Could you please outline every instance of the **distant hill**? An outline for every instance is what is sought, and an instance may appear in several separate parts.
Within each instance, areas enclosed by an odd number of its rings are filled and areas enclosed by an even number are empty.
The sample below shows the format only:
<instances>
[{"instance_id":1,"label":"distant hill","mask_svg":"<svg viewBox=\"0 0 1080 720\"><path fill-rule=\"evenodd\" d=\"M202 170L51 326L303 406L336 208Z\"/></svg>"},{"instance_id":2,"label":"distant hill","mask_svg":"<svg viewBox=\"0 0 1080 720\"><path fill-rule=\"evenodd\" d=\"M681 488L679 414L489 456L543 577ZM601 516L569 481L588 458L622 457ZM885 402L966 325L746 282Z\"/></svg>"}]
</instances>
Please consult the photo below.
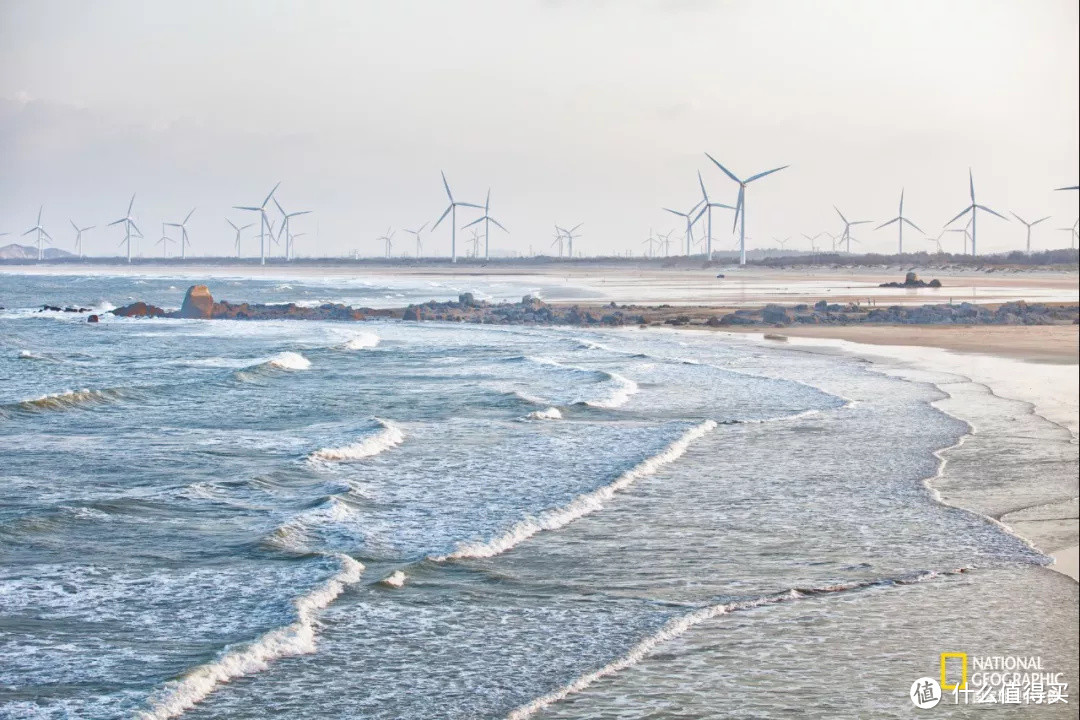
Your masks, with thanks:
<instances>
[{"instance_id":1,"label":"distant hill","mask_svg":"<svg viewBox=\"0 0 1080 720\"><path fill-rule=\"evenodd\" d=\"M27 245L20 245L15 243L0 247L0 259L33 260L37 260L37 252L36 247ZM55 259L60 258L73 257L72 253L56 248L45 248L43 254L46 259Z\"/></svg>"}]
</instances>

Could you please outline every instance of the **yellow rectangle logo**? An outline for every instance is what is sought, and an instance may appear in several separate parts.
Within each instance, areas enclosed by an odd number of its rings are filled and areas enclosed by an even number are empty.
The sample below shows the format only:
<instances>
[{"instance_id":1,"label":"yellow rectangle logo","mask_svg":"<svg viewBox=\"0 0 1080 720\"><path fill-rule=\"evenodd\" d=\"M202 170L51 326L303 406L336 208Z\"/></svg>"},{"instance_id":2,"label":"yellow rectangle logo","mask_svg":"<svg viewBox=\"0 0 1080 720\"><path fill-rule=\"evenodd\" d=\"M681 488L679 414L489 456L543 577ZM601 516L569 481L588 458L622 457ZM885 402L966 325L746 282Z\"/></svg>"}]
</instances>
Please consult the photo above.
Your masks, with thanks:
<instances>
[{"instance_id":1,"label":"yellow rectangle logo","mask_svg":"<svg viewBox=\"0 0 1080 720\"><path fill-rule=\"evenodd\" d=\"M940 653L940 685L943 690L947 690L966 689L968 673L968 657L966 653L960 652L952 653ZM947 659L960 659L961 663L961 673L959 682L951 683L947 682Z\"/></svg>"}]
</instances>

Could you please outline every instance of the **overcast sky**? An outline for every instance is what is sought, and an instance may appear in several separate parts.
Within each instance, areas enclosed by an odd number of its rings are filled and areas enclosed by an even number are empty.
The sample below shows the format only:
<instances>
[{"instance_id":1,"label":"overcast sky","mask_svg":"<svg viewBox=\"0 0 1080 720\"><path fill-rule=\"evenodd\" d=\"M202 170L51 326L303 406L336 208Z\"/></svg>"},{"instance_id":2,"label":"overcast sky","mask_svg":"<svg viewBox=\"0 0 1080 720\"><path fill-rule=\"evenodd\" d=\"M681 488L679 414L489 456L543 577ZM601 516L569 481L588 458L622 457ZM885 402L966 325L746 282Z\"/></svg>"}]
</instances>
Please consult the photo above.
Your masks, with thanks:
<instances>
[{"instance_id":1,"label":"overcast sky","mask_svg":"<svg viewBox=\"0 0 1080 720\"><path fill-rule=\"evenodd\" d=\"M650 228L666 231L680 226L661 206L690 207L700 198L695 172L701 170L713 199L734 204L736 186L704 157L706 150L741 176L789 163L791 167L750 186L747 219L751 247L773 246L772 238L841 229L834 203L850 218L884 220L895 217L900 189L906 187L905 213L932 236L967 203L967 167L974 169L978 201L1001 212L1053 217L1035 237L1036 247L1062 247L1078 211L1077 193L1052 192L1054 187L1077 184L1078 170L1078 6L1075 0L737 1L676 0L640 2L494 0L361 2L187 2L0 0L0 232L20 232L33 225L39 203L57 246L70 248L74 233L67 221L101 225L122 216L133 191L147 255L163 220L178 220L197 205L190 227L195 253L229 254L233 236L223 218L243 219L233 204L258 204L278 179L285 209L312 209L312 216L297 221L299 254L380 253L377 235L398 227L399 250L412 249L399 229L434 222L446 205L438 171L445 170L459 199L478 203L492 189L492 212L512 233L493 232L493 246L525 252L551 243L552 224L585 223L578 247L588 254L641 249ZM1018 222L980 221L980 251L1020 247L1024 233ZM116 226L89 232L87 251L114 254L123 232ZM893 228L856 234L870 250L894 250ZM730 214L716 212L714 248L732 247ZM446 221L425 243L430 254L450 253ZM911 246L932 247L913 232ZM956 234L944 238L959 250Z\"/></svg>"}]
</instances>

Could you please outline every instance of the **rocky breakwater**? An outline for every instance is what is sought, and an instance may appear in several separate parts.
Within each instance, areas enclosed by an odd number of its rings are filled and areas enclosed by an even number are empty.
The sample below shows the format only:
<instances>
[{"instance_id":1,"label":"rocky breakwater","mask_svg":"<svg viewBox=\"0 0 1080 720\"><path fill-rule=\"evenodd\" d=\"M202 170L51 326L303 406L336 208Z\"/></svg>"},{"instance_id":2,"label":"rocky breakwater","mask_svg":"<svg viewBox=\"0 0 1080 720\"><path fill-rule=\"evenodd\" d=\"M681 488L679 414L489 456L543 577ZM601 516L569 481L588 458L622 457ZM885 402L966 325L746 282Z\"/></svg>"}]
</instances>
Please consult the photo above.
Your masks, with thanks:
<instances>
[{"instance_id":1,"label":"rocky breakwater","mask_svg":"<svg viewBox=\"0 0 1080 720\"><path fill-rule=\"evenodd\" d=\"M778 327L803 324L827 325L879 324L896 325L1055 325L1078 324L1080 305L1052 305L1020 301L1007 303L994 307L966 303L913 306L869 306L856 303L832 304L822 300L812 306L803 304L792 306L769 305L759 309L741 309L725 315L712 317L705 323L710 326L737 326L742 325Z\"/></svg>"},{"instance_id":2,"label":"rocky breakwater","mask_svg":"<svg viewBox=\"0 0 1080 720\"><path fill-rule=\"evenodd\" d=\"M942 287L941 282L935 278L928 282L919 279L915 272L907 272L903 282L891 282L879 284L879 287L886 288L938 288Z\"/></svg>"},{"instance_id":3,"label":"rocky breakwater","mask_svg":"<svg viewBox=\"0 0 1080 720\"><path fill-rule=\"evenodd\" d=\"M121 317L152 317L198 319L276 320L285 319L312 320L343 320L358 321L376 317L400 317L401 311L355 308L338 303L330 303L309 307L288 303L284 304L234 303L225 300L215 301L206 285L196 285L188 288L180 309L176 311L171 311L140 301L113 310L112 314Z\"/></svg>"}]
</instances>

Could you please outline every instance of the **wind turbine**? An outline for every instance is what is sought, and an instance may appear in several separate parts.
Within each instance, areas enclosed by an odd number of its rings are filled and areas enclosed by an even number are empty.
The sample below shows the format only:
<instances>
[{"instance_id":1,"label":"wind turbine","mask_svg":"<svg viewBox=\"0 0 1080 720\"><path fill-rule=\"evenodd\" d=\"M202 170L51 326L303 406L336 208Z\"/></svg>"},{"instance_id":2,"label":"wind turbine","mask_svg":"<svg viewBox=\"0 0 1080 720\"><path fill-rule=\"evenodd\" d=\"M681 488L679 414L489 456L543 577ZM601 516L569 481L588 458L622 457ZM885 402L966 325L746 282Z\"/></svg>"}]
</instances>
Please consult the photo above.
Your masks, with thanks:
<instances>
[{"instance_id":1,"label":"wind turbine","mask_svg":"<svg viewBox=\"0 0 1080 720\"><path fill-rule=\"evenodd\" d=\"M1032 222L1028 222L1011 210L1010 213L1026 227L1026 253L1031 254L1031 235L1032 227L1050 218L1052 216L1046 216Z\"/></svg>"},{"instance_id":2,"label":"wind turbine","mask_svg":"<svg viewBox=\"0 0 1080 720\"><path fill-rule=\"evenodd\" d=\"M376 239L385 243L385 258L390 260L392 251L392 242L395 231L388 227L388 229L384 235Z\"/></svg>"},{"instance_id":3,"label":"wind turbine","mask_svg":"<svg viewBox=\"0 0 1080 720\"><path fill-rule=\"evenodd\" d=\"M846 241L846 251L849 255L851 252L851 242L853 238L850 233L850 228L856 225L870 223L870 220L854 221L848 221L841 211L834 205L834 210L838 213L845 225L844 229L840 237L840 242L843 243Z\"/></svg>"},{"instance_id":4,"label":"wind turbine","mask_svg":"<svg viewBox=\"0 0 1080 720\"><path fill-rule=\"evenodd\" d=\"M1008 219L991 209L976 203L972 172L969 167L969 181L971 204L959 213L952 219L945 224L947 226L967 213L971 212L971 255L977 255L976 238L976 221L977 211L981 210L989 213L1007 221Z\"/></svg>"},{"instance_id":5,"label":"wind turbine","mask_svg":"<svg viewBox=\"0 0 1080 720\"><path fill-rule=\"evenodd\" d=\"M236 253L236 257L240 259L241 242L240 244L241 236L241 232L245 229L252 227L253 223L238 227L229 218L225 218L227 222L236 232L235 245Z\"/></svg>"},{"instance_id":6,"label":"wind turbine","mask_svg":"<svg viewBox=\"0 0 1080 720\"><path fill-rule=\"evenodd\" d=\"M1058 230L1068 232L1070 233L1070 249L1074 249L1077 241L1080 236L1080 218L1071 227L1063 228L1058 228Z\"/></svg>"},{"instance_id":7,"label":"wind turbine","mask_svg":"<svg viewBox=\"0 0 1080 720\"><path fill-rule=\"evenodd\" d=\"M686 225L685 233L686 253L688 257L692 254L692 249L693 235L692 228L696 221L694 214L702 204L700 200L686 213L664 207L663 210L684 218ZM697 217L701 217L699 212Z\"/></svg>"},{"instance_id":8,"label":"wind turbine","mask_svg":"<svg viewBox=\"0 0 1080 720\"><path fill-rule=\"evenodd\" d=\"M129 203L127 214L122 218L108 224L110 226L117 225L123 223L125 228L125 239L119 244L122 246L126 244L127 262L131 263L132 253L131 239L132 235L131 230L133 227L140 238L142 234L131 216L135 194L133 194Z\"/></svg>"},{"instance_id":9,"label":"wind turbine","mask_svg":"<svg viewBox=\"0 0 1080 720\"><path fill-rule=\"evenodd\" d=\"M582 236L574 233L584 224L580 223L569 230L564 229L559 226L555 226L557 231L564 235L568 243L568 257L574 258L573 245L574 240Z\"/></svg>"},{"instance_id":10,"label":"wind turbine","mask_svg":"<svg viewBox=\"0 0 1080 720\"><path fill-rule=\"evenodd\" d=\"M944 252L940 241L946 230L942 229L936 237L925 236L925 240L935 243L939 254L943 254Z\"/></svg>"},{"instance_id":11,"label":"wind turbine","mask_svg":"<svg viewBox=\"0 0 1080 720\"><path fill-rule=\"evenodd\" d=\"M180 226L179 224L171 223L166 223L162 222L162 235L159 240L154 244L158 245L162 245L163 251L163 257L168 258L168 243L173 241L173 239L167 236L166 229L165 231L166 226Z\"/></svg>"},{"instance_id":12,"label":"wind turbine","mask_svg":"<svg viewBox=\"0 0 1080 720\"><path fill-rule=\"evenodd\" d=\"M479 257L479 248L480 238L479 229L474 227L470 229L470 238L468 242L471 246L471 250L468 255L474 259Z\"/></svg>"},{"instance_id":13,"label":"wind turbine","mask_svg":"<svg viewBox=\"0 0 1080 720\"><path fill-rule=\"evenodd\" d=\"M811 249L816 251L815 241L824 235L826 233L820 232L812 236L803 232L801 236L808 240L811 246Z\"/></svg>"},{"instance_id":14,"label":"wind turbine","mask_svg":"<svg viewBox=\"0 0 1080 720\"><path fill-rule=\"evenodd\" d=\"M972 238L970 230L971 222L970 221L962 228L950 228L946 231L957 233L963 233L963 254L968 254L968 246Z\"/></svg>"},{"instance_id":15,"label":"wind turbine","mask_svg":"<svg viewBox=\"0 0 1080 720\"><path fill-rule=\"evenodd\" d=\"M740 227L740 265L746 265L745 225L746 187L749 183L789 167L786 165L756 174L749 177L745 180L741 180L706 152L705 155L733 181L739 184L739 189L737 203L735 210L735 221ZM733 223L733 232L735 226Z\"/></svg>"},{"instance_id":16,"label":"wind turbine","mask_svg":"<svg viewBox=\"0 0 1080 720\"><path fill-rule=\"evenodd\" d=\"M80 229L74 222L75 221L69 219L70 223L77 233L75 238L74 247L79 257L82 258L83 256L82 233L90 229L92 229L96 226L88 226Z\"/></svg>"},{"instance_id":17,"label":"wind turbine","mask_svg":"<svg viewBox=\"0 0 1080 720\"><path fill-rule=\"evenodd\" d=\"M510 232L495 219L491 217L489 213L490 201L490 190L489 188L483 208L484 213L482 217L462 227L464 229L474 226L482 222L484 223L484 234L485 260L489 260L489 238L490 224L494 224L505 232Z\"/></svg>"},{"instance_id":18,"label":"wind turbine","mask_svg":"<svg viewBox=\"0 0 1080 720\"><path fill-rule=\"evenodd\" d=\"M36 232L37 260L44 260L43 251L43 237L48 239L51 245L52 237L43 229L41 218L43 209L43 205L39 207L39 212L37 218L37 222L35 226L25 231L22 236L28 235L32 232Z\"/></svg>"},{"instance_id":19,"label":"wind turbine","mask_svg":"<svg viewBox=\"0 0 1080 720\"><path fill-rule=\"evenodd\" d=\"M259 235L260 243L260 258L261 264L265 264L266 256L266 250L265 239L267 232L267 226L271 227L270 234L272 238L272 226L269 222L265 208L267 204L271 199L281 183L280 180L266 197L260 206L234 206L234 209L238 209L257 212L260 214L260 231Z\"/></svg>"},{"instance_id":20,"label":"wind turbine","mask_svg":"<svg viewBox=\"0 0 1080 720\"><path fill-rule=\"evenodd\" d=\"M909 225L919 232L925 234L919 227L903 215L904 193L904 189L902 188L900 200L898 216L878 226L875 230L878 230L891 224L896 223L898 224L899 237L898 254L903 255L903 227L905 223Z\"/></svg>"},{"instance_id":21,"label":"wind turbine","mask_svg":"<svg viewBox=\"0 0 1080 720\"><path fill-rule=\"evenodd\" d=\"M453 197L444 172L441 171L442 178L449 201L449 205L431 229L435 230L445 217L449 214L451 215L452 242L451 253L451 262L456 262L457 257L456 252L456 210L458 206L477 208L481 207L475 204L455 201Z\"/></svg>"},{"instance_id":22,"label":"wind turbine","mask_svg":"<svg viewBox=\"0 0 1080 720\"><path fill-rule=\"evenodd\" d=\"M185 259L185 248L190 245L186 228L186 223L195 211L197 208L193 208L181 223L163 223L163 226L169 226L179 228L181 231L181 237L179 241L180 247L180 255L181 259Z\"/></svg>"},{"instance_id":23,"label":"wind turbine","mask_svg":"<svg viewBox=\"0 0 1080 720\"><path fill-rule=\"evenodd\" d=\"M426 227L428 223L425 223L415 230L404 229L404 232L414 235L416 239L416 256L418 259L421 257L422 249L421 233Z\"/></svg>"},{"instance_id":24,"label":"wind turbine","mask_svg":"<svg viewBox=\"0 0 1080 720\"><path fill-rule=\"evenodd\" d=\"M774 236L773 239L781 248L784 251L786 251L786 243L790 241L793 238L789 237L782 240Z\"/></svg>"},{"instance_id":25,"label":"wind turbine","mask_svg":"<svg viewBox=\"0 0 1080 720\"><path fill-rule=\"evenodd\" d=\"M274 200L275 205L281 214L283 219L281 228L276 238L280 240L281 233L285 233L285 254L286 260L292 260L293 244L292 240L296 236L291 234L290 230L291 224L291 218L310 213L309 210L287 213L275 197Z\"/></svg>"},{"instance_id":26,"label":"wind turbine","mask_svg":"<svg viewBox=\"0 0 1080 720\"><path fill-rule=\"evenodd\" d=\"M562 259L564 245L563 245L565 237L564 232L559 226L555 225L555 238L551 244L552 247L558 244L558 257Z\"/></svg>"},{"instance_id":27,"label":"wind turbine","mask_svg":"<svg viewBox=\"0 0 1080 720\"><path fill-rule=\"evenodd\" d=\"M703 206L695 220L700 219L702 214L706 214L706 225L705 250L707 259L712 260L712 245L711 228L712 224L711 217L713 207L718 207L728 209L736 209L732 206L721 203L711 202L706 190L700 171L698 171L698 177L703 199Z\"/></svg>"}]
</instances>

